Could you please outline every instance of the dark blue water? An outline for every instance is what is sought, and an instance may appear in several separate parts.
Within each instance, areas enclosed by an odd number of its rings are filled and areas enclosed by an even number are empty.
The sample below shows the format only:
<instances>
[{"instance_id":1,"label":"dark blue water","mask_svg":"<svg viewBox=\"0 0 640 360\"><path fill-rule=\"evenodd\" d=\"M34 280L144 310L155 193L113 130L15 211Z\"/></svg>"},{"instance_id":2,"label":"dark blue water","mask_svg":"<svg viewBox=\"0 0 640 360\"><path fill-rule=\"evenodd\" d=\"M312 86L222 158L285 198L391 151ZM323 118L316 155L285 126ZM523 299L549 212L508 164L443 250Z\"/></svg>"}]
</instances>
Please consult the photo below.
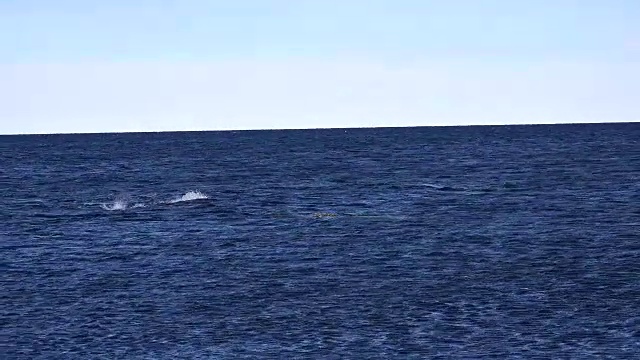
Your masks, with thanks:
<instances>
[{"instance_id":1,"label":"dark blue water","mask_svg":"<svg viewBox=\"0 0 640 360\"><path fill-rule=\"evenodd\" d=\"M525 358L638 358L640 354L640 124L579 125L132 134L0 136L0 223L1 275L0 310L2 359L73 359L382 358Z\"/></svg>"}]
</instances>

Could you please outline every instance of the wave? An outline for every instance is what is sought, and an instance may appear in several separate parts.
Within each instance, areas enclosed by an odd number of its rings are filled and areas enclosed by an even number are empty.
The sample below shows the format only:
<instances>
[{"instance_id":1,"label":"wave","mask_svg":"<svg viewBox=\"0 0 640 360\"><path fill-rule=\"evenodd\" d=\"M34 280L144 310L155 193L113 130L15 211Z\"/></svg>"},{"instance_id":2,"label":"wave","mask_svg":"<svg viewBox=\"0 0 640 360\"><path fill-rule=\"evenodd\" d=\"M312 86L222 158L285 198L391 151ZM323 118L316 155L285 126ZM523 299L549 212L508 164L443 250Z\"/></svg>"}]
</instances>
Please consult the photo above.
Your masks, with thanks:
<instances>
[{"instance_id":1,"label":"wave","mask_svg":"<svg viewBox=\"0 0 640 360\"><path fill-rule=\"evenodd\" d=\"M209 197L203 193L198 191L189 191L183 195L168 202L172 204L181 202L190 201L196 200L209 199Z\"/></svg>"},{"instance_id":2,"label":"wave","mask_svg":"<svg viewBox=\"0 0 640 360\"><path fill-rule=\"evenodd\" d=\"M423 186L436 190L441 191L463 191L468 190L463 188L459 188L448 186L444 186L432 184L430 184L426 183L428 184L423 184Z\"/></svg>"},{"instance_id":3,"label":"wave","mask_svg":"<svg viewBox=\"0 0 640 360\"><path fill-rule=\"evenodd\" d=\"M493 192L495 191L495 189L489 188L476 188L456 187L452 186L440 185L426 183L421 185L433 190L441 192L450 192L468 194L483 194Z\"/></svg>"}]
</instances>

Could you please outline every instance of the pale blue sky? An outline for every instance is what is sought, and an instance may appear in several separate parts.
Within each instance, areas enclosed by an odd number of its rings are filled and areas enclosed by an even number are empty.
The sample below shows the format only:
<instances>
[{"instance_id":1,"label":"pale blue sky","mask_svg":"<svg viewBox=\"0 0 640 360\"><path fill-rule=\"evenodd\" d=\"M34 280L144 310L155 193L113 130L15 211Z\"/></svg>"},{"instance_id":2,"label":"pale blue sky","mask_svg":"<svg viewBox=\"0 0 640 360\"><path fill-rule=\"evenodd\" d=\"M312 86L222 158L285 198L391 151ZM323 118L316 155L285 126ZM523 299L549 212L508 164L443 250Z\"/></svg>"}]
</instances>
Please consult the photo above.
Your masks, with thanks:
<instances>
[{"instance_id":1,"label":"pale blue sky","mask_svg":"<svg viewBox=\"0 0 640 360\"><path fill-rule=\"evenodd\" d=\"M640 119L640 1L634 0L501 0L452 0L448 1L410 0L224 0L117 0L107 1L75 0L0 0L0 133L25 133L329 127L635 121Z\"/></svg>"}]
</instances>

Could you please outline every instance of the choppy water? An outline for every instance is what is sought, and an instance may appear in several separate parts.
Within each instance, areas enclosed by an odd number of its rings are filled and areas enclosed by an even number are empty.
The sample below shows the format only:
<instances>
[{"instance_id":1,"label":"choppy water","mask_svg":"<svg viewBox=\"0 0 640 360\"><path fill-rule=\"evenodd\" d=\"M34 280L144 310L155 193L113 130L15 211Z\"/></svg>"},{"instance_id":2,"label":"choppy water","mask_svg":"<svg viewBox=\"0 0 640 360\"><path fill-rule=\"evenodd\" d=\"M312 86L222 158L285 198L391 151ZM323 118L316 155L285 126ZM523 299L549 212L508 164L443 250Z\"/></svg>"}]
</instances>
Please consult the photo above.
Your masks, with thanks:
<instances>
[{"instance_id":1,"label":"choppy water","mask_svg":"<svg viewBox=\"0 0 640 360\"><path fill-rule=\"evenodd\" d=\"M636 358L640 356L640 124L634 124L584 125L135 134L0 136L0 231L1 267L0 316L3 359L53 359L382 358Z\"/></svg>"}]
</instances>

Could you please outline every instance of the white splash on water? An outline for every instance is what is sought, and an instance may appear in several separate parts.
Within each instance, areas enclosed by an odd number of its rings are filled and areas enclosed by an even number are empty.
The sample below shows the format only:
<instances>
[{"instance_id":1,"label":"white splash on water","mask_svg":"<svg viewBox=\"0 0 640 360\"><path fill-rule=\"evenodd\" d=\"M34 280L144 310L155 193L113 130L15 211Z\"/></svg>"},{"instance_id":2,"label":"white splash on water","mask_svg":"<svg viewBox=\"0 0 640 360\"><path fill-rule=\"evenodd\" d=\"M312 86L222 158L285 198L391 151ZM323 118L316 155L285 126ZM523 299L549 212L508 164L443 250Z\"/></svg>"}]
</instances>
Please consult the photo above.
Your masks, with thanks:
<instances>
[{"instance_id":1,"label":"white splash on water","mask_svg":"<svg viewBox=\"0 0 640 360\"><path fill-rule=\"evenodd\" d=\"M127 207L127 202L123 200L116 200L111 204L101 204L101 207L106 210L111 211L121 211L126 209Z\"/></svg>"},{"instance_id":2,"label":"white splash on water","mask_svg":"<svg viewBox=\"0 0 640 360\"><path fill-rule=\"evenodd\" d=\"M204 199L209 199L209 197L201 192L199 191L189 191L183 195L182 196L172 200L168 202L171 203L175 203L189 201Z\"/></svg>"},{"instance_id":3,"label":"white splash on water","mask_svg":"<svg viewBox=\"0 0 640 360\"><path fill-rule=\"evenodd\" d=\"M123 211L128 209L132 209L145 208L150 205L161 204L172 204L189 201L205 199L210 199L207 195L199 191L188 191L183 195L168 201L152 202L128 202L131 200L125 197L116 198L113 202L105 203L100 204L101 208L108 211Z\"/></svg>"}]
</instances>

